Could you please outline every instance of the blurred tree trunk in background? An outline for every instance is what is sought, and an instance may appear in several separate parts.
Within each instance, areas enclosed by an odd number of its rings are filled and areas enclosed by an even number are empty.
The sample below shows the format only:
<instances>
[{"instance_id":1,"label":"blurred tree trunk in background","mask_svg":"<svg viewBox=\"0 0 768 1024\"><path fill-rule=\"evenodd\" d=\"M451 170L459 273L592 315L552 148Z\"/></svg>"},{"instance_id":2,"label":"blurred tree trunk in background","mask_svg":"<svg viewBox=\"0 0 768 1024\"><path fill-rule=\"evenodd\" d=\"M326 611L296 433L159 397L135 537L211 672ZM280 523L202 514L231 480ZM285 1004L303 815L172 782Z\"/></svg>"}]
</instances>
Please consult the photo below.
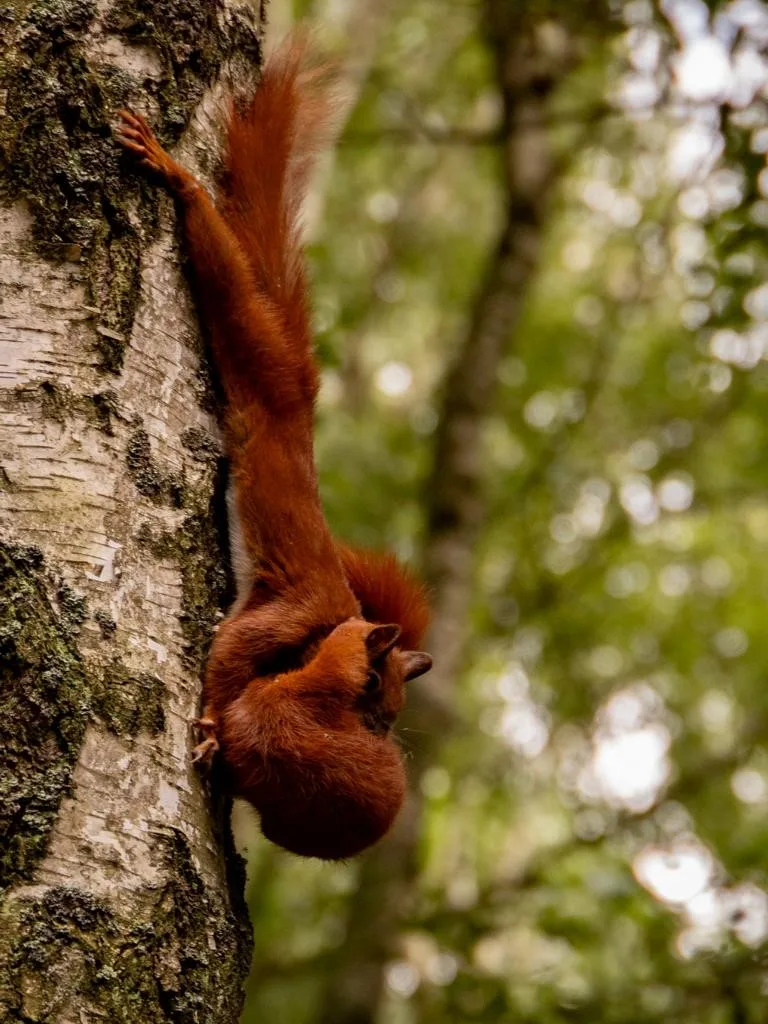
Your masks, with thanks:
<instances>
[{"instance_id":1,"label":"blurred tree trunk in background","mask_svg":"<svg viewBox=\"0 0 768 1024\"><path fill-rule=\"evenodd\" d=\"M446 379L426 500L428 525L423 550L424 573L433 594L433 622L427 646L435 658L433 671L412 690L406 721L419 721L420 741L408 766L414 790L392 835L363 860L358 889L351 903L346 935L328 979L325 1002L319 1017L323 1024L373 1024L383 994L385 965L396 954L400 923L408 912L415 873L421 814L420 780L455 721L454 694L466 641L478 539L485 513L483 437L486 418L492 407L500 361L514 343L514 335L529 284L536 269L549 206L564 163L553 154L547 119L550 98L580 61L584 37L598 28L608 31L611 23L607 3L563 5L519 2L515 0L485 0L484 20L503 106L501 138L506 217L476 297L466 335Z\"/></svg>"},{"instance_id":2,"label":"blurred tree trunk in background","mask_svg":"<svg viewBox=\"0 0 768 1024\"><path fill-rule=\"evenodd\" d=\"M0 723L4 771L0 780L0 887L5 890L0 948L0 1020L11 1021L234 1024L239 1015L250 943L237 858L223 855L200 778L190 763L190 721L198 710L201 672L211 632L226 589L214 496L219 459L198 326L181 271L172 204L130 167L111 136L117 109L129 104L147 113L168 145L182 141L183 159L207 173L213 123L220 119L215 84L224 75L243 82L260 65L262 20L257 5L202 0L162 3L32 2L5 7L0 50L0 93L3 97L0 228L2 242L0 502L4 521L0 553Z\"/></svg>"},{"instance_id":3,"label":"blurred tree trunk in background","mask_svg":"<svg viewBox=\"0 0 768 1024\"><path fill-rule=\"evenodd\" d=\"M343 40L344 56L342 63L342 77L336 90L332 124L334 140L342 134L349 118L354 111L379 49L381 39L384 35L391 19L396 0L347 0L334 6L334 24L337 36ZM323 217L323 209L336 158L337 147L330 144L320 158L319 165L314 173L312 187L303 211L305 238L311 242ZM318 11L313 4L306 20L318 31L322 30L323 4Z\"/></svg>"}]
</instances>

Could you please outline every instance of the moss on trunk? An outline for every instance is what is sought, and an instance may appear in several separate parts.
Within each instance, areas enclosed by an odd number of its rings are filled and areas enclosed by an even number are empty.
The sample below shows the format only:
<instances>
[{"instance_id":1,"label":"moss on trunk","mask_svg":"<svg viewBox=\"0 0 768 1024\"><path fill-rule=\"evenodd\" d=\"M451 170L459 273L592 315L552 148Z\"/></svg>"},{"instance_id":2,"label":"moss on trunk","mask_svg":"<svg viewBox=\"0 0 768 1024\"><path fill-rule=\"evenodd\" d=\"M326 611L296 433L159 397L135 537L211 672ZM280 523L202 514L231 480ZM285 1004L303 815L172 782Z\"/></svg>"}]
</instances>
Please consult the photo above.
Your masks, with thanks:
<instances>
[{"instance_id":1,"label":"moss on trunk","mask_svg":"<svg viewBox=\"0 0 768 1024\"><path fill-rule=\"evenodd\" d=\"M201 427L169 426L165 392L155 394L151 415L171 448L183 444L182 468L162 465L143 421L145 407L125 357L140 297L142 254L167 219L169 205L129 164L114 142L112 128L118 109L129 104L151 113L165 144L178 141L199 101L227 67L235 82L253 74L261 62L261 18L254 5L220 0L16 0L0 8L0 90L6 115L0 125L0 204L19 203L31 213L31 232L15 255L19 261L79 264L56 277L59 300L71 279L78 319L55 323L68 343L70 324L87 324L81 335L73 330L72 347L85 344L58 377L49 354L70 356L65 344L45 348L45 358L29 360L0 399L20 423L60 424L44 435L53 459L80 466L97 449L77 446L89 427L110 440L97 453L114 455L119 484L91 517L81 553L69 561L55 548L18 544L28 520L44 538L77 532L81 525L70 474L66 501L46 503L37 519L24 513L44 488L0 466L0 489L21 509L12 539L0 542L0 870L3 897L0 931L0 1021L92 1021L232 1024L238 1019L250 951L241 862L231 847L225 803L205 808L206 794L185 771L183 716L192 702L214 623L229 593L225 564L224 492L217 446ZM151 747L151 736L162 734L160 765L178 769L165 786L187 811L177 829L173 809L156 830L149 816L148 867L153 879L121 878L119 857L106 873L107 884L89 892L89 863L72 865L78 887L61 884L43 859L59 840L58 817L81 798L81 764L76 793L72 783L85 742L98 744L101 734L87 730L91 722L117 735L142 738L124 747L134 756ZM160 556L179 566L188 677L182 686L175 629L166 629L155 644L175 670L173 701L160 674L128 669L133 656L120 615L120 571L140 570L148 590L168 586L167 606L178 611L178 595ZM77 581L92 538L118 537L122 561L113 580L90 575L89 604L61 575L59 564ZM175 392L175 424L194 421L201 402L210 408L212 391L204 364L189 390L188 408ZM155 524L137 550L137 520ZM134 516L118 506L120 500L152 514ZM155 663L140 650L135 663L152 668ZM87 858L87 840L77 849Z\"/></svg>"},{"instance_id":2,"label":"moss on trunk","mask_svg":"<svg viewBox=\"0 0 768 1024\"><path fill-rule=\"evenodd\" d=\"M242 1001L242 980L250 955L250 930L242 926L243 915L234 915L223 905L219 894L209 894L194 866L187 843L180 832L171 832L160 844L165 870L163 884L138 893L134 906L125 906L120 913L90 894L69 887L49 888L42 895L21 893L6 904L0 936L0 957L8 967L0 979L0 1021L46 1021L60 1019L77 1007L81 1020L105 1019L118 1024L236 1024Z\"/></svg>"},{"instance_id":3,"label":"moss on trunk","mask_svg":"<svg viewBox=\"0 0 768 1024\"><path fill-rule=\"evenodd\" d=\"M0 746L4 752L0 786L0 888L32 877L35 865L44 853L62 798L69 793L72 774L88 722L99 719L118 735L134 735L142 729L155 733L164 729L163 681L147 674L132 675L117 657L100 666L89 664L76 647L78 634L89 613L86 602L46 565L40 550L0 542Z\"/></svg>"},{"instance_id":4,"label":"moss on trunk","mask_svg":"<svg viewBox=\"0 0 768 1024\"><path fill-rule=\"evenodd\" d=\"M245 5L229 9L225 20L219 5L193 0L123 0L102 13L96 0L37 0L0 9L0 33L13 41L0 52L0 92L5 92L5 113L0 130L0 157L5 168L1 189L7 199L26 199L34 218L36 245L45 258L86 262L91 302L98 308L100 320L96 336L102 370L118 374L138 303L141 248L158 224L158 194L135 175L125 176L126 158L113 143L112 125L120 108L131 102L150 103L161 115L156 131L164 143L172 145L179 137L206 88L214 81L225 61L238 63L243 74L259 66L261 54L255 14ZM88 46L97 23L99 30L129 47L141 47L155 70L151 75L126 70L92 54ZM140 193L141 230L129 213L130 201Z\"/></svg>"}]
</instances>

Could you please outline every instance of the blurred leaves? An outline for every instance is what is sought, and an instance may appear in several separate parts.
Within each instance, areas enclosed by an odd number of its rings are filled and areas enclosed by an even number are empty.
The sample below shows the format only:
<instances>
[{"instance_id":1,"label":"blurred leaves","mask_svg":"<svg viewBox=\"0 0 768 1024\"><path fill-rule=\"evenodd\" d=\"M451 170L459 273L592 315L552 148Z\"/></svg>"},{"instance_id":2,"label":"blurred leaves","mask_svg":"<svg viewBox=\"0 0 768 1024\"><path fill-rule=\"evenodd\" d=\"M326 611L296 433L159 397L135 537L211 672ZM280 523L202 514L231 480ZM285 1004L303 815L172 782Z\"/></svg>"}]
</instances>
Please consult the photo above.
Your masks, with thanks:
<instances>
[{"instance_id":1,"label":"blurred leaves","mask_svg":"<svg viewBox=\"0 0 768 1024\"><path fill-rule=\"evenodd\" d=\"M498 373L498 400L485 411L481 446L488 508L476 548L470 639L456 699L463 724L420 780L425 810L416 886L386 978L379 1024L514 1020L529 1022L758 1022L764 1018L768 924L764 852L768 846L768 636L766 629L768 530L768 273L768 213L767 6L758 1L629 0L612 4L619 31L587 38L584 60L565 86L549 96L550 140L569 170L548 212L542 258ZM444 377L458 350L506 208L503 156L496 144L502 113L480 4L419 0L396 5L339 150L325 200L325 221L311 249L319 349L325 366L317 453L328 514L340 535L418 559L425 537L425 499ZM346 914L355 896L358 865L306 865L256 843L250 892L257 947L246 1023L264 1019L296 1024L317 1020L331 966L345 953ZM524 9L552 33L550 3L507 4L495 33ZM425 746L431 722L416 719L401 736L405 752ZM595 6L570 4L578 31ZM316 0L313 17L332 19L335 5Z\"/></svg>"}]
</instances>

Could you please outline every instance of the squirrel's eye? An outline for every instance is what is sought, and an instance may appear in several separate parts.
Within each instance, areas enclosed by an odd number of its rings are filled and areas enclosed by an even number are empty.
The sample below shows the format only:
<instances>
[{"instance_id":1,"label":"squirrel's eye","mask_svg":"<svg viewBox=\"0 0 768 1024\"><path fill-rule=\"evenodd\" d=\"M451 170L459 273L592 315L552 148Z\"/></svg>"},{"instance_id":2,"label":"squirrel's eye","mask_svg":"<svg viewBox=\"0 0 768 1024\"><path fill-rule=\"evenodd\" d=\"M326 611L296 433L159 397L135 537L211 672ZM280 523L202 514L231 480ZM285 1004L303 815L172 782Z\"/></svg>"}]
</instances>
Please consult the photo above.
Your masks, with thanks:
<instances>
[{"instance_id":1,"label":"squirrel's eye","mask_svg":"<svg viewBox=\"0 0 768 1024\"><path fill-rule=\"evenodd\" d=\"M378 690L381 685L381 679L379 675L376 671L371 670L368 674L364 688L365 692L372 693Z\"/></svg>"}]
</instances>

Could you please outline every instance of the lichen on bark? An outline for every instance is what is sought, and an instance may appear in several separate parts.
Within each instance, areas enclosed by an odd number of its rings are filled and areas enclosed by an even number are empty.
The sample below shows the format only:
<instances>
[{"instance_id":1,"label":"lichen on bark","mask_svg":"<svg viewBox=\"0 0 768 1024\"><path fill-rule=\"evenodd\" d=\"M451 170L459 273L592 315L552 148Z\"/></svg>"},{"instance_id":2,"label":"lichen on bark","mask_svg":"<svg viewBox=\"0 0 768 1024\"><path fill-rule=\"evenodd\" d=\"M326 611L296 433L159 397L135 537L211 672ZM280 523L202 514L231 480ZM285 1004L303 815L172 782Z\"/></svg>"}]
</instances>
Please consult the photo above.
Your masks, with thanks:
<instances>
[{"instance_id":1,"label":"lichen on bark","mask_svg":"<svg viewBox=\"0 0 768 1024\"><path fill-rule=\"evenodd\" d=\"M46 258L85 263L91 301L100 313L95 339L103 371L119 373L139 300L141 249L158 225L158 195L137 176L125 176L126 159L112 139L112 126L119 108L136 97L148 98L159 115L157 134L169 146L178 140L205 89L211 85L225 60L235 58L242 67L258 67L261 49L254 19L244 7L231 10L226 25L217 6L193 0L167 0L163 5L144 0L122 0L102 14L95 0L34 0L0 10L0 25L12 42L0 56L0 93L4 94L5 115L0 128L0 163L4 164L3 189L6 199L25 199L33 213L35 245ZM134 73L104 59L93 42L99 36L112 38L126 45L142 47L153 63L153 75ZM138 195L141 229L129 210Z\"/></svg>"},{"instance_id":2,"label":"lichen on bark","mask_svg":"<svg viewBox=\"0 0 768 1024\"><path fill-rule=\"evenodd\" d=\"M63 797L70 791L71 778L88 722L98 720L117 735L134 735L142 729L154 734L164 728L163 681L144 672L134 676L116 657L101 665L89 663L78 650L77 637L89 613L85 600L45 564L42 553L35 548L0 542L0 746L4 752L0 786L0 889L31 876L45 849Z\"/></svg>"},{"instance_id":3,"label":"lichen on bark","mask_svg":"<svg viewBox=\"0 0 768 1024\"><path fill-rule=\"evenodd\" d=\"M89 395L76 394L66 386L54 380L46 379L29 384L15 386L13 390L13 400L20 405L28 403L37 405L42 416L61 424L65 423L73 414L82 416L87 422L110 436L113 432L112 417L118 414L118 405L116 393L110 389L101 390Z\"/></svg>"},{"instance_id":4,"label":"lichen on bark","mask_svg":"<svg viewBox=\"0 0 768 1024\"><path fill-rule=\"evenodd\" d=\"M137 425L130 436L126 452L126 461L131 477L140 493L157 504L168 504L177 508L182 508L185 502L184 485L183 479L177 474L162 471L152 456L150 438L143 426Z\"/></svg>"},{"instance_id":5,"label":"lichen on bark","mask_svg":"<svg viewBox=\"0 0 768 1024\"><path fill-rule=\"evenodd\" d=\"M181 832L169 829L160 844L165 871L163 883L140 893L140 898L118 910L93 895L65 886L47 889L43 894L23 894L6 908L13 925L0 929L0 957L8 966L0 985L0 1019L10 1021L58 1020L69 1008L74 994L82 1013L79 1019L106 1019L117 1024L236 1024L241 1004L241 979L248 966L251 933L242 925L243 915L235 916L208 891L194 865L187 842ZM233 857L234 871L241 871L241 863ZM44 987L39 984L41 976L49 981Z\"/></svg>"},{"instance_id":6,"label":"lichen on bark","mask_svg":"<svg viewBox=\"0 0 768 1024\"><path fill-rule=\"evenodd\" d=\"M234 587L226 556L227 519L226 515L223 456L215 439L198 428L191 428L184 432L182 443L196 461L207 466L213 483L210 491L190 488L182 478L161 466L153 455L149 438L143 427L137 426L129 439L125 460L137 490L154 502L184 509L187 513L178 530L155 532L145 523L137 536L141 545L156 557L170 559L178 563L182 581L182 610L180 621L186 643L185 656L190 669L202 672L216 621L234 597Z\"/></svg>"},{"instance_id":7,"label":"lichen on bark","mask_svg":"<svg viewBox=\"0 0 768 1024\"><path fill-rule=\"evenodd\" d=\"M181 274L171 204L122 157L111 135L117 109L129 104L150 115L164 142L213 160L207 134L216 122L221 81L260 64L259 10L240 0L154 0L15 0L0 13L0 228L11 286L3 294L5 382L0 401L10 440L0 448L0 493L10 532L0 547L0 742L4 746L0 793L0 884L4 886L0 932L0 1021L136 1021L235 1024L250 951L242 879L221 812L189 762L190 720L197 712L202 668L214 623L230 593L224 563L224 489L210 415L213 393L192 306Z\"/></svg>"}]
</instances>

